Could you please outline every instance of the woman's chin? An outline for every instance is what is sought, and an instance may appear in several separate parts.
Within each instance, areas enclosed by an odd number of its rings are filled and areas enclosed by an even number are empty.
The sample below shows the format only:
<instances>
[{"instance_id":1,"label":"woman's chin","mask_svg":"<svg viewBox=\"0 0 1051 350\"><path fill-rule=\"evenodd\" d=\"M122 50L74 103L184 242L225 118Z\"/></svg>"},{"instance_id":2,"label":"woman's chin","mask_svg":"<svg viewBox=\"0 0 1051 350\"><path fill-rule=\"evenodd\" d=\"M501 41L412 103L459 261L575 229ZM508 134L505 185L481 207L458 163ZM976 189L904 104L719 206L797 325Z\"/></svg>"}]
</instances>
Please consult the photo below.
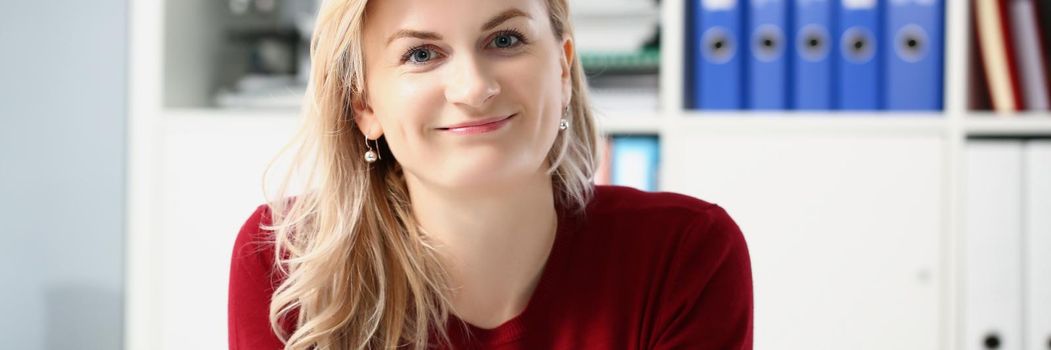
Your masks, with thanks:
<instances>
[{"instance_id":1,"label":"woman's chin","mask_svg":"<svg viewBox=\"0 0 1051 350\"><path fill-rule=\"evenodd\" d=\"M458 171L451 171L446 173L447 175L437 179L443 186L454 189L468 191L493 190L505 189L511 186L521 186L532 174L527 173L518 169L513 170L509 167L505 166L487 166L483 167L475 167Z\"/></svg>"},{"instance_id":2,"label":"woman's chin","mask_svg":"<svg viewBox=\"0 0 1051 350\"><path fill-rule=\"evenodd\" d=\"M470 191L500 188L515 181L509 177L500 175L496 172L480 173L471 173L463 173L448 176L437 180L445 187L457 190Z\"/></svg>"}]
</instances>

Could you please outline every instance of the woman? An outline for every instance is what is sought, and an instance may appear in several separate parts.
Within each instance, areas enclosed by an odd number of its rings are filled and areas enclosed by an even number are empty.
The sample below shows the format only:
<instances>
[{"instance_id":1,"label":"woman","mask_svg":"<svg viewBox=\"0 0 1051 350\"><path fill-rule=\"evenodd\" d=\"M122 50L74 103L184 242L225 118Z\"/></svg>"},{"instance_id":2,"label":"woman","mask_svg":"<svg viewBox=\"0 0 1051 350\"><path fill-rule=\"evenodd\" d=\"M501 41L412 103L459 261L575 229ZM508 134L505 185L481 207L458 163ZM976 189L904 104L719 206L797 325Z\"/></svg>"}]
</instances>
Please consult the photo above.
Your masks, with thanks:
<instances>
[{"instance_id":1,"label":"woman","mask_svg":"<svg viewBox=\"0 0 1051 350\"><path fill-rule=\"evenodd\" d=\"M297 169L306 170L309 192L295 197L285 193L289 175L277 200L260 206L241 229L233 252L229 297L230 346L234 349L358 349L362 348L549 349L750 349L752 340L752 281L747 247L739 228L721 207L690 197L669 193L647 193L623 187L593 185L597 131L587 102L585 78L575 53L566 0L383 0L335 0L322 3L313 38L311 83L304 110L306 123L298 138Z\"/></svg>"}]
</instances>

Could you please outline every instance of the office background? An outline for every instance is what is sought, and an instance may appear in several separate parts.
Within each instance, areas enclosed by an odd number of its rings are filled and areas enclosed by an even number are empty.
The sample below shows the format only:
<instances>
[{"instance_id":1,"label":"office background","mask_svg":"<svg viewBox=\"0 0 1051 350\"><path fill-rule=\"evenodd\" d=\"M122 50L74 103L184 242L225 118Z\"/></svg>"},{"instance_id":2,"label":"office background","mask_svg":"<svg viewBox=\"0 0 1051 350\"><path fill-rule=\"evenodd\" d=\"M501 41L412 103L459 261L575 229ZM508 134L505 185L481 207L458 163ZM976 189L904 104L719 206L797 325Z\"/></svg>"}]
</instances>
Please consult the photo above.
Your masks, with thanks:
<instances>
[{"instance_id":1,"label":"office background","mask_svg":"<svg viewBox=\"0 0 1051 350\"><path fill-rule=\"evenodd\" d=\"M609 136L599 181L688 194L723 205L734 216L749 242L755 279L756 349L1051 349L1051 224L1043 219L1051 201L1051 145L1051 116L1022 78L1030 68L1012 43L1025 31L1009 25L1024 19L1024 4L1045 4L1036 0L912 1L821 0L773 1L571 0L581 57L587 70L601 127ZM262 169L294 133L307 64L305 50L316 2L308 0L101 0L11 3L0 6L0 45L14 54L0 55L0 213L9 250L0 261L4 318L0 323L0 347L23 349L220 349L226 346L226 285L230 250L238 228L262 200ZM906 82L936 90L923 105L894 108L890 64L837 64L838 27L827 30L823 58L807 61L789 58L821 51L807 35L795 49L790 25L858 15L844 11L876 4L882 24L896 6L933 6L936 19L925 38L940 55L927 56L939 80L906 75ZM762 6L783 8L764 19L785 26L780 38L784 60L750 60L765 40L746 42ZM1046 34L1051 23L1045 7L1032 7L1036 27ZM717 86L737 86L711 95L705 77L719 77ZM1005 25L990 25L990 9L1004 12ZM804 6L819 6L821 15L796 18ZM871 33L874 45L885 40L889 24ZM872 63L894 54L876 45ZM711 23L723 23L728 29L706 37ZM749 82L757 76L780 82L762 85ZM872 104L843 106L847 98Z\"/></svg>"},{"instance_id":2,"label":"office background","mask_svg":"<svg viewBox=\"0 0 1051 350\"><path fill-rule=\"evenodd\" d=\"M124 0L92 1L5 1L0 7L0 151L0 236L4 252L0 258L0 313L0 349L118 349L122 347L125 303L125 262L127 166L128 80L128 5Z\"/></svg>"}]
</instances>

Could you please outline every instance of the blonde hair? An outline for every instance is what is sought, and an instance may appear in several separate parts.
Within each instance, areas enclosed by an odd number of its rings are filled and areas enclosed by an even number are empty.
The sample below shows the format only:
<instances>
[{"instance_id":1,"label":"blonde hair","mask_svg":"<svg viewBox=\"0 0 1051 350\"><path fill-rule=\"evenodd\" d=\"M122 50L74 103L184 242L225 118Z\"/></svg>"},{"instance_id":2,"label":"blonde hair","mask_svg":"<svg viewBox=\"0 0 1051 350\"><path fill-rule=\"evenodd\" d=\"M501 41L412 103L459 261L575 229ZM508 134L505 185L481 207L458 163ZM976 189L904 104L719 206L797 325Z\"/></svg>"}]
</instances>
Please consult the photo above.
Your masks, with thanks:
<instances>
[{"instance_id":1,"label":"blonde hair","mask_svg":"<svg viewBox=\"0 0 1051 350\"><path fill-rule=\"evenodd\" d=\"M274 197L267 196L273 223L262 228L272 231L276 269L284 277L273 294L269 312L271 328L286 345L285 349L348 349L409 347L424 350L434 330L440 342L450 341L444 329L450 310L449 278L431 241L421 232L413 217L402 169L394 160L383 138L378 141L381 160L370 165L364 162L365 137L355 125L350 102L364 91L362 41L366 0L325 0L321 4L310 48L312 66L302 112L303 124L294 139L271 161L264 173L264 195L266 180L278 157L293 147L298 147ZM560 132L547 158L557 204L579 215L592 197L596 158L597 128L587 102L585 76L576 54L571 65L572 95L569 108L570 128ZM572 36L566 0L546 0L554 37ZM294 173L305 170L304 193L294 198L288 194ZM295 318L295 331L286 330L283 323Z\"/></svg>"}]
</instances>

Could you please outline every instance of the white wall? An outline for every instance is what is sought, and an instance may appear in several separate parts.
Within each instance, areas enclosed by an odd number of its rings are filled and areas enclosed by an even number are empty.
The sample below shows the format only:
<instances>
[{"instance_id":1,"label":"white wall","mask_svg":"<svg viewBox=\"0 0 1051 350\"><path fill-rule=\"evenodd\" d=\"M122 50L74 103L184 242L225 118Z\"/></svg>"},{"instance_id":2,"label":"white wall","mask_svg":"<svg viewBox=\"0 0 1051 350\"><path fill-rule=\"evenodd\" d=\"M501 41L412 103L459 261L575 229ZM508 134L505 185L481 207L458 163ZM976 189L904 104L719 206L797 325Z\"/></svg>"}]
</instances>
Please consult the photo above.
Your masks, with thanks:
<instances>
[{"instance_id":1,"label":"white wall","mask_svg":"<svg viewBox=\"0 0 1051 350\"><path fill-rule=\"evenodd\" d=\"M4 226L0 231L0 301L0 347L7 349L121 349L123 330L123 284L125 201L126 101L127 2L123 0L65 1L5 1L0 8L0 222Z\"/></svg>"},{"instance_id":2,"label":"white wall","mask_svg":"<svg viewBox=\"0 0 1051 350\"><path fill-rule=\"evenodd\" d=\"M225 112L221 115L205 111L184 111L165 115L161 124L161 148L157 156L159 160L159 219L156 239L158 284L158 315L159 339L152 339L151 349L225 349L227 340L227 292L229 265L234 240L240 228L258 206L264 202L261 181L265 165L293 135L298 124L295 113Z\"/></svg>"}]
</instances>

